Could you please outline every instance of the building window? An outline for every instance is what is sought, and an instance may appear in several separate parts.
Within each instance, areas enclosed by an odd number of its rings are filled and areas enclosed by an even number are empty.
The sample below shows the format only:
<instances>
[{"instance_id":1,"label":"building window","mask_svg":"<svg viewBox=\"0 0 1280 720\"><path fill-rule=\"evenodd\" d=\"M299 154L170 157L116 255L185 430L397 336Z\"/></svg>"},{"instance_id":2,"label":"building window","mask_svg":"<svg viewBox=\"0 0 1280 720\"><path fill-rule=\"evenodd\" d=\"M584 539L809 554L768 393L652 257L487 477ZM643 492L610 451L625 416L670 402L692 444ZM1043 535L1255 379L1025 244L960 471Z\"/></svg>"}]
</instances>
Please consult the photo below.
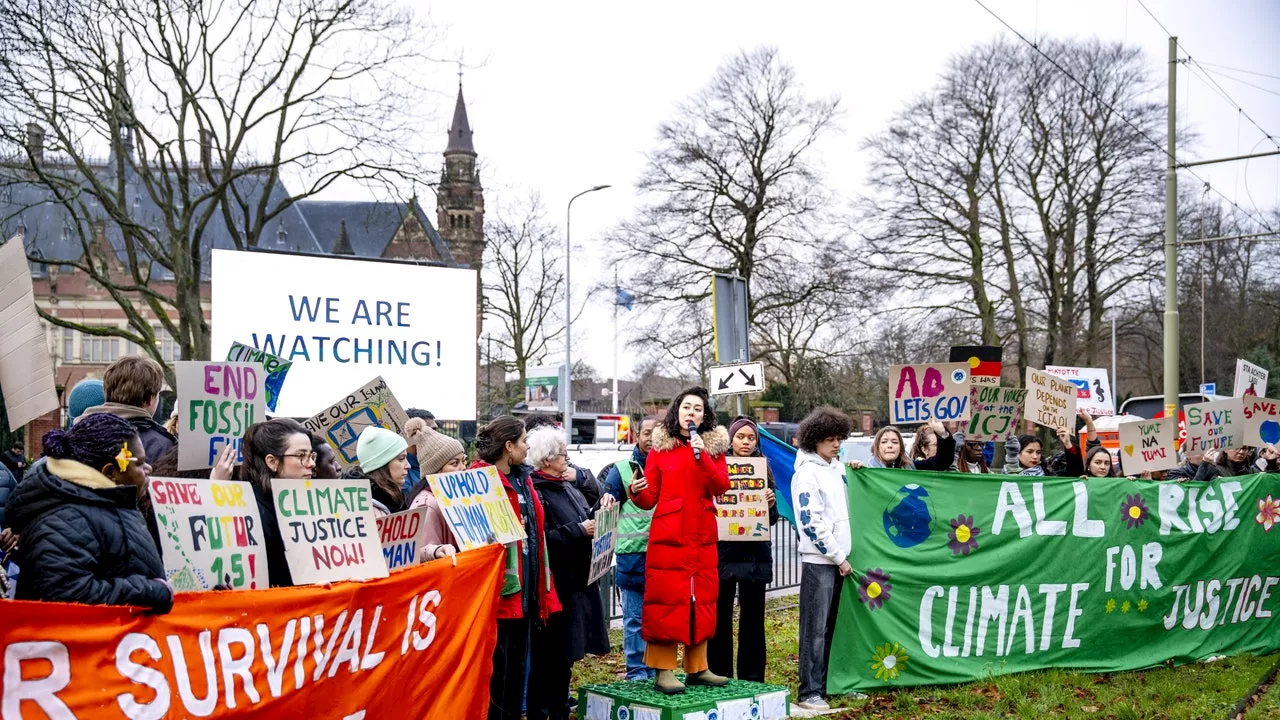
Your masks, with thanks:
<instances>
[{"instance_id":1,"label":"building window","mask_svg":"<svg viewBox=\"0 0 1280 720\"><path fill-rule=\"evenodd\" d=\"M62 360L65 362L74 362L76 355L75 345L76 335L76 331L71 328L61 327L62 337Z\"/></svg>"},{"instance_id":2,"label":"building window","mask_svg":"<svg viewBox=\"0 0 1280 720\"><path fill-rule=\"evenodd\" d=\"M157 347L159 348L162 359L168 363L179 361L181 358L181 349L179 344L168 332L163 326L153 326L153 330L155 334Z\"/></svg>"},{"instance_id":3,"label":"building window","mask_svg":"<svg viewBox=\"0 0 1280 720\"><path fill-rule=\"evenodd\" d=\"M469 215L464 217L465 223L465 228L470 230L471 226L471 218Z\"/></svg>"},{"instance_id":4,"label":"building window","mask_svg":"<svg viewBox=\"0 0 1280 720\"><path fill-rule=\"evenodd\" d=\"M104 364L111 363L120 358L120 338L116 337L85 335L81 339L81 361L85 363Z\"/></svg>"}]
</instances>

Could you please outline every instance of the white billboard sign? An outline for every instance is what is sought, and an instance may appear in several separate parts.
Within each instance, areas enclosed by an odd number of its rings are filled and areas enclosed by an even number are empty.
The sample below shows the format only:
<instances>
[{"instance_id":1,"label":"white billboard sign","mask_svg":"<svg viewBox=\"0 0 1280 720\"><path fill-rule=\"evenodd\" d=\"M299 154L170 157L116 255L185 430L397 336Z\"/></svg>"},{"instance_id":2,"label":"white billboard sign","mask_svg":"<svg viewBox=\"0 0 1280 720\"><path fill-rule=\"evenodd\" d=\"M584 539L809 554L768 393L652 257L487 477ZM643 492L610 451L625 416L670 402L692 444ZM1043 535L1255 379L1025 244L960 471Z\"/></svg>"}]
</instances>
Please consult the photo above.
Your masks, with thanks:
<instances>
[{"instance_id":1,"label":"white billboard sign","mask_svg":"<svg viewBox=\"0 0 1280 720\"><path fill-rule=\"evenodd\" d=\"M214 249L212 256L212 356L224 357L234 342L247 344L293 363L287 379L289 391L278 400L277 416L310 417L330 403L335 388L359 387L376 375L383 377L405 407L422 407L445 419L474 420L476 416L477 271L468 269L432 267L403 263Z\"/></svg>"}]
</instances>

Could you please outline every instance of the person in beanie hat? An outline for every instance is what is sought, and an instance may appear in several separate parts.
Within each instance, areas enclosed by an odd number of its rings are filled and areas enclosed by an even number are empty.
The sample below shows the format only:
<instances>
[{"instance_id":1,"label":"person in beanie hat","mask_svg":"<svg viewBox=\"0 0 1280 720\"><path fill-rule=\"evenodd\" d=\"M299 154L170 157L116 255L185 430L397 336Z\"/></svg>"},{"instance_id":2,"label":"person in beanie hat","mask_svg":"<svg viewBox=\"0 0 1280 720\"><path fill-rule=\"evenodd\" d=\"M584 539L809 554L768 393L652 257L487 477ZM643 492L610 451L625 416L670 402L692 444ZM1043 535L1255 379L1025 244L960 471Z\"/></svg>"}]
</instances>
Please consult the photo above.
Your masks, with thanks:
<instances>
[{"instance_id":1,"label":"person in beanie hat","mask_svg":"<svg viewBox=\"0 0 1280 720\"><path fill-rule=\"evenodd\" d=\"M419 558L420 562L451 554L456 550L457 543L427 480L430 475L466 470L466 454L460 441L431 429L422 418L411 418L405 427L405 433L415 448L418 463L422 477L410 492L410 509L427 508L425 544ZM442 550L433 548L447 548Z\"/></svg>"},{"instance_id":2,"label":"person in beanie hat","mask_svg":"<svg viewBox=\"0 0 1280 720\"><path fill-rule=\"evenodd\" d=\"M106 402L103 381L95 378L87 378L76 384L68 396L68 416L70 424L74 424L84 413L88 408L102 405Z\"/></svg>"},{"instance_id":3,"label":"person in beanie hat","mask_svg":"<svg viewBox=\"0 0 1280 720\"><path fill-rule=\"evenodd\" d=\"M406 509L402 487L402 483L408 472L407 450L408 444L404 438L392 431L376 426L369 426L362 431L357 441L357 457L360 473L351 476L367 478L371 482L373 498L377 514L393 514Z\"/></svg>"}]
</instances>

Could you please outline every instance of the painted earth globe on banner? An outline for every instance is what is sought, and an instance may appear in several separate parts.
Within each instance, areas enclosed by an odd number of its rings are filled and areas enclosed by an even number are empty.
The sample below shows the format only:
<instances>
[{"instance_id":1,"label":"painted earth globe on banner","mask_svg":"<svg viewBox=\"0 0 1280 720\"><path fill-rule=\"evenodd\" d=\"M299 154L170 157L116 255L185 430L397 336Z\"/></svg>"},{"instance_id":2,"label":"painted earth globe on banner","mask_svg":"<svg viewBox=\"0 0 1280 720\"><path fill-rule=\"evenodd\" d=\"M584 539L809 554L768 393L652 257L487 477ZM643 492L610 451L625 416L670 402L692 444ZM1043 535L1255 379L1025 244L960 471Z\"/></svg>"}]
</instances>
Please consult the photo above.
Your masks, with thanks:
<instances>
[{"instance_id":1,"label":"painted earth globe on banner","mask_svg":"<svg viewBox=\"0 0 1280 720\"><path fill-rule=\"evenodd\" d=\"M915 484L910 484L899 488L892 500L883 512L883 522L885 533L896 546L903 548L913 547L925 541L931 535L932 514L927 490Z\"/></svg>"}]
</instances>

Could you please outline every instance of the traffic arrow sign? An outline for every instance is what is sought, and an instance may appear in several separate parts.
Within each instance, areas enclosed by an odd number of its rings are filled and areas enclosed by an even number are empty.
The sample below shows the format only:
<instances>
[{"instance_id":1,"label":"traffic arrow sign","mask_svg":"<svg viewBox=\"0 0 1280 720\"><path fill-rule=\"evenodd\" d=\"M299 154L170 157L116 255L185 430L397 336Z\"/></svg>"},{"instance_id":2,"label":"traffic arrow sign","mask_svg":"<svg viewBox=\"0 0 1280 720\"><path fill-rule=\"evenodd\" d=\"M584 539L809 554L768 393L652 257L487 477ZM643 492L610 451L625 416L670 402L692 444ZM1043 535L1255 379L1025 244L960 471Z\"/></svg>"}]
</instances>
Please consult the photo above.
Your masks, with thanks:
<instances>
[{"instance_id":1,"label":"traffic arrow sign","mask_svg":"<svg viewBox=\"0 0 1280 720\"><path fill-rule=\"evenodd\" d=\"M765 388L764 367L762 362L749 362L726 365L714 366L708 369L711 396L719 396L763 392Z\"/></svg>"}]
</instances>

